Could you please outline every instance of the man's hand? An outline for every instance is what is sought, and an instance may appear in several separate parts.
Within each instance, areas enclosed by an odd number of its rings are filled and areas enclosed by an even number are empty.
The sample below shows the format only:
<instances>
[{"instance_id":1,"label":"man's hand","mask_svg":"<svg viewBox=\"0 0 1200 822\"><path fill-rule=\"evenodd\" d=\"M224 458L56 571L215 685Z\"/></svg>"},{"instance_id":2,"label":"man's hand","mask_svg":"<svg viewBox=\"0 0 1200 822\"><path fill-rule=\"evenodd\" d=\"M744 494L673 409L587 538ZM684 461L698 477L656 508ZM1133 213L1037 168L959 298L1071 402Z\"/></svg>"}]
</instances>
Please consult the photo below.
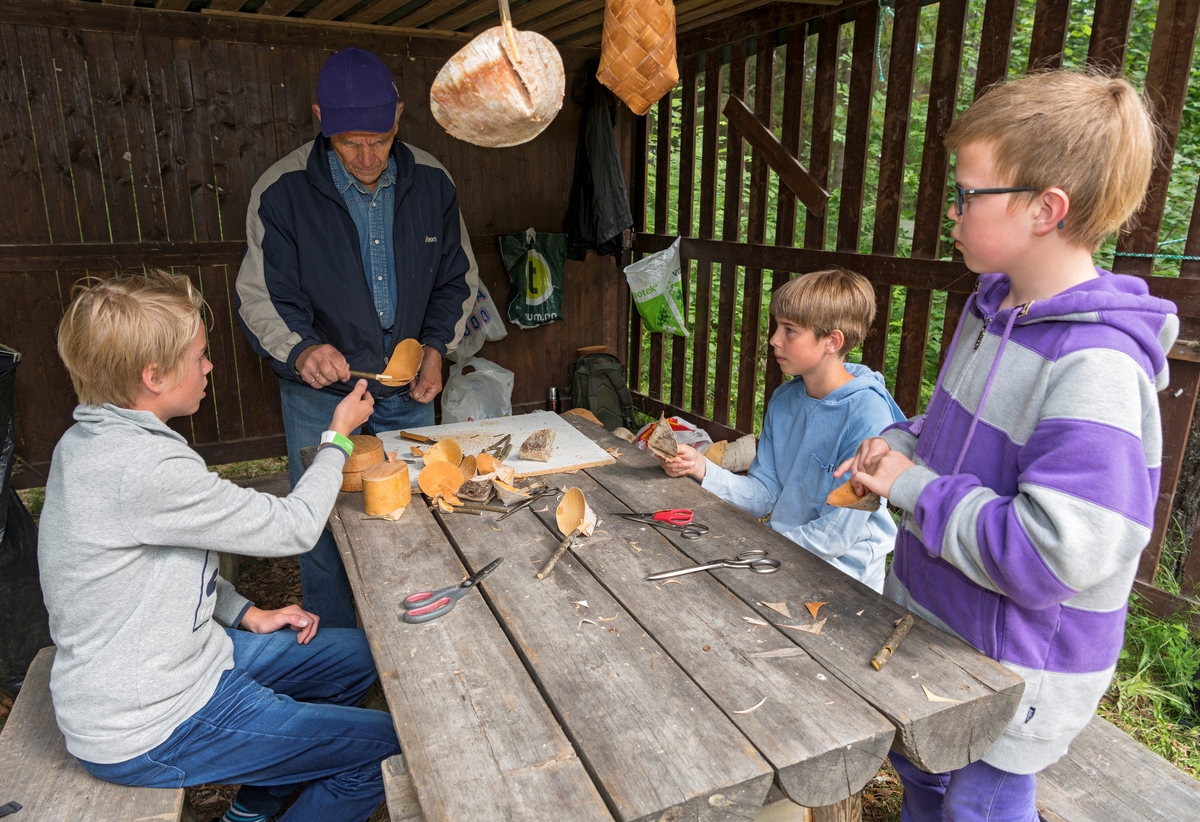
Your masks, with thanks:
<instances>
[{"instance_id":1,"label":"man's hand","mask_svg":"<svg viewBox=\"0 0 1200 822\"><path fill-rule=\"evenodd\" d=\"M861 471L869 475L875 473L881 458L890 451L890 447L885 439L878 437L873 437L865 440L861 443L854 456L840 464L834 473L835 478L840 478L848 469L851 474L852 487L858 496L862 496L867 492L863 490L865 486L854 476Z\"/></svg>"},{"instance_id":2,"label":"man's hand","mask_svg":"<svg viewBox=\"0 0 1200 822\"><path fill-rule=\"evenodd\" d=\"M688 476L702 481L706 473L707 459L690 445L678 444L678 458L670 462L660 460L665 473L672 477L681 477Z\"/></svg>"},{"instance_id":3,"label":"man's hand","mask_svg":"<svg viewBox=\"0 0 1200 822\"><path fill-rule=\"evenodd\" d=\"M290 605L278 610L263 610L253 606L248 609L242 620L241 625L254 633L261 634L271 633L286 627L298 632L296 641L300 644L307 644L316 634L320 616L305 611L296 605Z\"/></svg>"},{"instance_id":4,"label":"man's hand","mask_svg":"<svg viewBox=\"0 0 1200 822\"><path fill-rule=\"evenodd\" d=\"M431 402L441 391L443 387L441 372L442 356L438 350L432 346L424 346L423 358L417 378L410 390L411 397L416 401L425 404Z\"/></svg>"},{"instance_id":5,"label":"man's hand","mask_svg":"<svg viewBox=\"0 0 1200 822\"><path fill-rule=\"evenodd\" d=\"M343 355L330 344L319 344L308 348L296 358L296 371L305 382L315 389L319 389L336 382L345 382L351 379L349 366Z\"/></svg>"},{"instance_id":6,"label":"man's hand","mask_svg":"<svg viewBox=\"0 0 1200 822\"><path fill-rule=\"evenodd\" d=\"M367 390L367 380L359 379L351 391L336 407L329 428L344 436L348 436L366 422L373 412L374 398Z\"/></svg>"}]
</instances>

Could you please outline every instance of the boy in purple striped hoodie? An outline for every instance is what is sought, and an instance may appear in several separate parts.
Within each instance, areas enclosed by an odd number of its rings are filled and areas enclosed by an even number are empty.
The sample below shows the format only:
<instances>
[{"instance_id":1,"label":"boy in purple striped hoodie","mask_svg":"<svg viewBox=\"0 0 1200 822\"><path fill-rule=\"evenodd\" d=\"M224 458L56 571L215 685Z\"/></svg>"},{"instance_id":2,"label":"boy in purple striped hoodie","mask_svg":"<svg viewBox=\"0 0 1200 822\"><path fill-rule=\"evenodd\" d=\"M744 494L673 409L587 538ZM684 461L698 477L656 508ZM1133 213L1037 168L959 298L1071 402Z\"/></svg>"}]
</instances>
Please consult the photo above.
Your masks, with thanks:
<instances>
[{"instance_id":1,"label":"boy in purple striped hoodie","mask_svg":"<svg viewBox=\"0 0 1200 822\"><path fill-rule=\"evenodd\" d=\"M957 156L953 236L968 268L982 273L966 306L926 413L866 441L837 474L850 470L854 485L885 496L904 513L884 594L1022 675L1026 684L1021 702L1006 731L981 760L950 773L926 774L894 752L891 757L904 785L903 820L1036 822L1036 773L1059 759L1091 718L1111 679L1122 644L1128 598L1142 551L1150 537L1160 476L1161 432L1157 393L1167 386L1166 353L1179 330L1174 304L1149 295L1145 280L1096 269L1091 253L1136 210L1148 186L1156 137L1148 113L1132 87L1122 79L1051 71L990 89L952 125L945 142Z\"/></svg>"}]
</instances>

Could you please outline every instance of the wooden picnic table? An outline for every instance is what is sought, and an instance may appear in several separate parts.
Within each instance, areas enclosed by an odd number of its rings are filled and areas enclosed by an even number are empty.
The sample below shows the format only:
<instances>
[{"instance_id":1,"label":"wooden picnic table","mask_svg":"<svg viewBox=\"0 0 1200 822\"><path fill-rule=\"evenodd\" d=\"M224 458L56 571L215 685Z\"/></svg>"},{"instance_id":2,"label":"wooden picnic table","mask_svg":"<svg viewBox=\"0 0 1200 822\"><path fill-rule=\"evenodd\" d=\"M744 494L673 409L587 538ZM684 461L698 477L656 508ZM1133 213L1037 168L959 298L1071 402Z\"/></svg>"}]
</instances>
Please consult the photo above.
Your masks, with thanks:
<instances>
[{"instance_id":1,"label":"wooden picnic table","mask_svg":"<svg viewBox=\"0 0 1200 822\"><path fill-rule=\"evenodd\" d=\"M331 519L400 739L412 784L426 820L507 820L559 818L567 807L572 820L754 820L772 783L801 807L819 808L847 803L875 775L891 745L928 770L950 770L980 758L999 735L1016 709L1024 683L1015 674L920 619L896 655L880 672L868 664L904 610L686 479L668 479L654 459L584 419L570 418L578 429L603 447L620 449L616 464L541 478L561 488L578 486L601 520L592 536L580 540L544 581L534 576L562 538L555 525L553 496L498 523L496 513L435 515L418 495L399 521L363 520L361 494L342 494ZM416 626L400 620L404 595L454 584L499 556L505 561L444 618ZM759 547L783 563L778 573L763 575L736 569L697 573L669 582L643 580L651 573L724 557ZM619 513L688 507L711 531L696 541L620 518ZM790 618L763 603L786 603ZM820 620L819 634L787 626L811 626ZM814 619L806 604L825 601Z\"/></svg>"}]
</instances>

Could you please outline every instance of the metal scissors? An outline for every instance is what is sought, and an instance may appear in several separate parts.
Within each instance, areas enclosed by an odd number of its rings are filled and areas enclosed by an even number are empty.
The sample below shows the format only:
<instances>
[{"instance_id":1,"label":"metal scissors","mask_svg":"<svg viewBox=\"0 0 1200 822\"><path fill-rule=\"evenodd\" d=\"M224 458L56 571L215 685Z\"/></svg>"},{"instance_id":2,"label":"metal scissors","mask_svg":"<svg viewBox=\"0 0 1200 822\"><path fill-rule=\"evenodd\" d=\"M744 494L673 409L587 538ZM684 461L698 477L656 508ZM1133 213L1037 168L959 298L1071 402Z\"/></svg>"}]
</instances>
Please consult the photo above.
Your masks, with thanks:
<instances>
[{"instance_id":1,"label":"metal scissors","mask_svg":"<svg viewBox=\"0 0 1200 822\"><path fill-rule=\"evenodd\" d=\"M690 509L668 509L654 512L622 514L622 517L632 521L638 522L669 530L678 531L684 539L697 539L709 531L709 526L694 522L694 512Z\"/></svg>"},{"instance_id":2,"label":"metal scissors","mask_svg":"<svg viewBox=\"0 0 1200 822\"><path fill-rule=\"evenodd\" d=\"M767 558L768 551L761 549L751 549L738 553L735 559L726 559L704 564L653 574L644 578L646 580L656 580L669 578L717 568L728 568L747 569L759 574L767 574L776 572L781 565L780 561Z\"/></svg>"},{"instance_id":3,"label":"metal scissors","mask_svg":"<svg viewBox=\"0 0 1200 822\"><path fill-rule=\"evenodd\" d=\"M562 493L561 489L550 486L546 486L532 490L528 499L515 504L499 517L495 521L502 520L522 509L531 505L545 496L555 496Z\"/></svg>"},{"instance_id":4,"label":"metal scissors","mask_svg":"<svg viewBox=\"0 0 1200 822\"><path fill-rule=\"evenodd\" d=\"M474 587L503 561L502 557L493 561L478 572L456 585L433 591L420 592L407 596L402 602L404 610L402 620L409 623L421 623L437 619L453 609L457 601Z\"/></svg>"}]
</instances>

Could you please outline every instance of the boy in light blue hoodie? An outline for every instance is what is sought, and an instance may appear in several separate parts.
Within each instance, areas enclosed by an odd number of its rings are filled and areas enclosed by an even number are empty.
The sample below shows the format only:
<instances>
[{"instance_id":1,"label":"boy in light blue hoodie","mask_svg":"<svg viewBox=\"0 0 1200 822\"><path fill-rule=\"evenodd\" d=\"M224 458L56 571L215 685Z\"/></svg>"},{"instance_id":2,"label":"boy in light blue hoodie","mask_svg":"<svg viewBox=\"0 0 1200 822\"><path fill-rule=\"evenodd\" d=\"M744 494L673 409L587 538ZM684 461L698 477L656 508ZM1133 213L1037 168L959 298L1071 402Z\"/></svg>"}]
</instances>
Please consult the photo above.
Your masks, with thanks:
<instances>
[{"instance_id":1,"label":"boy in light blue hoodie","mask_svg":"<svg viewBox=\"0 0 1200 822\"><path fill-rule=\"evenodd\" d=\"M893 548L897 530L885 506L874 512L832 507L824 501L838 482L832 474L836 467L854 454L860 443L905 418L886 389L882 375L862 365L844 362L844 356L864 338L874 320L875 300L871 283L859 274L842 270L812 272L790 281L774 293L771 310L778 327L769 341L783 374L796 378L782 384L770 398L756 456L747 476L739 476L703 458L693 447L679 445L679 459L662 465L669 476L688 476L701 481L703 487L757 519L770 514L770 527L880 593L883 588L886 556Z\"/></svg>"}]
</instances>

